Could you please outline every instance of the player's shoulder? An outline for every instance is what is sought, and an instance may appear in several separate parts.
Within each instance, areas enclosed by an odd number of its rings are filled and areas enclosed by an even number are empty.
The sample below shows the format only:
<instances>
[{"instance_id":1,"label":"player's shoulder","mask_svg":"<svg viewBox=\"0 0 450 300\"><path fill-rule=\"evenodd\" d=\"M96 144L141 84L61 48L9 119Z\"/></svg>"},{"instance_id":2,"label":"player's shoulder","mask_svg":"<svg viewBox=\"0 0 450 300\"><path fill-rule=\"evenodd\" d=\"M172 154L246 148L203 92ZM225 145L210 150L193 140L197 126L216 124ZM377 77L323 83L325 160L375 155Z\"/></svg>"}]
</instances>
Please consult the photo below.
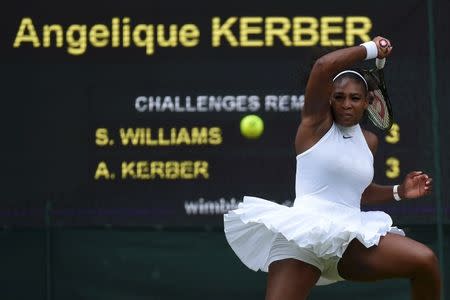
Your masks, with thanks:
<instances>
[{"instance_id":1,"label":"player's shoulder","mask_svg":"<svg viewBox=\"0 0 450 300\"><path fill-rule=\"evenodd\" d=\"M375 154L376 150L377 150L379 141L378 136L374 133L366 129L361 128L366 141L372 153Z\"/></svg>"}]
</instances>

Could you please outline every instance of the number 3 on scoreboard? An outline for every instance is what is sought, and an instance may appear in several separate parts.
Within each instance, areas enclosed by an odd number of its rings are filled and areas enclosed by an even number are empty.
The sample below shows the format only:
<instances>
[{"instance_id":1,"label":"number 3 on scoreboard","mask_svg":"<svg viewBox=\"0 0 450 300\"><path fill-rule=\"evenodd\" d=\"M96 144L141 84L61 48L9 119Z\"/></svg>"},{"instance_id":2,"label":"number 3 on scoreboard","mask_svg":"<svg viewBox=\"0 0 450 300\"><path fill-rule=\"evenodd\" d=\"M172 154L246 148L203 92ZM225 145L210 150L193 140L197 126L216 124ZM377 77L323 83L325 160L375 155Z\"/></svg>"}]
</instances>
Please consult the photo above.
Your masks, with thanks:
<instances>
[{"instance_id":1,"label":"number 3 on scoreboard","mask_svg":"<svg viewBox=\"0 0 450 300\"><path fill-rule=\"evenodd\" d=\"M397 123L393 123L392 127L390 128L388 133L385 138L386 142L391 144L395 144L399 142L400 140L400 128L398 124Z\"/></svg>"},{"instance_id":2,"label":"number 3 on scoreboard","mask_svg":"<svg viewBox=\"0 0 450 300\"><path fill-rule=\"evenodd\" d=\"M397 158L393 157L389 157L386 161L386 167L387 165L386 173L386 177L390 179L393 179L399 177L400 173L400 162Z\"/></svg>"}]
</instances>

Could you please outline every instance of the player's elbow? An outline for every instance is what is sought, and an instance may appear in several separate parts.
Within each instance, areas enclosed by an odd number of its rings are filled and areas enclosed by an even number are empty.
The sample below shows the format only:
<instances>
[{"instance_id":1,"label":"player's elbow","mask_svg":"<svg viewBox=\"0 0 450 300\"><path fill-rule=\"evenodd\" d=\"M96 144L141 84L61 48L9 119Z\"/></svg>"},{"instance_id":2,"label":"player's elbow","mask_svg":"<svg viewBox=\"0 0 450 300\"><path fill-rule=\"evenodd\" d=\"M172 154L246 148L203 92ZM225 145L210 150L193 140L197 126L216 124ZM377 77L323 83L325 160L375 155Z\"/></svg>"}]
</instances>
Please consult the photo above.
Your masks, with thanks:
<instances>
[{"instance_id":1,"label":"player's elbow","mask_svg":"<svg viewBox=\"0 0 450 300\"><path fill-rule=\"evenodd\" d=\"M333 68L333 67L336 63L336 59L327 55L321 57L315 62L313 66L312 73L321 74L329 74Z\"/></svg>"}]
</instances>

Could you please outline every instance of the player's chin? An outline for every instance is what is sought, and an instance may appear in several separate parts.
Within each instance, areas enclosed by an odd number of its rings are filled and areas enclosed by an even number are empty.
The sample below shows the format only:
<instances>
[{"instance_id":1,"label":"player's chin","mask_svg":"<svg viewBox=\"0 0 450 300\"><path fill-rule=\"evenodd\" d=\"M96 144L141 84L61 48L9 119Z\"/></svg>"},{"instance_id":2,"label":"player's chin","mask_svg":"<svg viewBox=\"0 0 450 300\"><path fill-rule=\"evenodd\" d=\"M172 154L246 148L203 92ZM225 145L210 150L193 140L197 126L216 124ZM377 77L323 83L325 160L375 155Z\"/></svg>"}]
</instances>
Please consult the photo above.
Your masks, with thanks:
<instances>
[{"instance_id":1,"label":"player's chin","mask_svg":"<svg viewBox=\"0 0 450 300\"><path fill-rule=\"evenodd\" d=\"M346 127L350 127L355 125L359 123L358 120L345 118L344 119L340 119L336 120L336 123L342 126Z\"/></svg>"}]
</instances>

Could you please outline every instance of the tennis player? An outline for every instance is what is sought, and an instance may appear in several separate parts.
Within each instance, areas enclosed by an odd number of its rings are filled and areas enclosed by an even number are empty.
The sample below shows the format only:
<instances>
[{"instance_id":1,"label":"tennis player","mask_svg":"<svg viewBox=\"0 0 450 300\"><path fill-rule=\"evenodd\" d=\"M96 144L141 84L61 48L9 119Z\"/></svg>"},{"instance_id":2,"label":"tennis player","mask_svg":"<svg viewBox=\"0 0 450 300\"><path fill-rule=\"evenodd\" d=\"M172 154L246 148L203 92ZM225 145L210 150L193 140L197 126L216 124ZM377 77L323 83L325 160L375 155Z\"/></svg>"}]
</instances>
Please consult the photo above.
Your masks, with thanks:
<instances>
[{"instance_id":1,"label":"tennis player","mask_svg":"<svg viewBox=\"0 0 450 300\"><path fill-rule=\"evenodd\" d=\"M402 230L392 226L392 218L382 211L361 212L360 204L378 204L393 201L405 201L427 195L432 191L432 178L419 170L408 174L400 185L384 186L373 183L373 157L376 151L378 142L376 135L361 129L359 124L369 106L369 86L363 75L348 68L366 59L385 58L393 51L390 41L379 36L371 41L358 46L338 50L322 56L313 66L306 88L304 108L295 141L297 155L296 196L293 208L255 197L245 197L237 209L224 215L224 225L226 237L231 247L244 264L254 270L268 271L266 300L275 300L305 299L314 285L327 284L342 280L373 281L390 278L410 278L412 299L439 299L441 283L437 259L433 251L426 246L405 236Z\"/></svg>"}]
</instances>

